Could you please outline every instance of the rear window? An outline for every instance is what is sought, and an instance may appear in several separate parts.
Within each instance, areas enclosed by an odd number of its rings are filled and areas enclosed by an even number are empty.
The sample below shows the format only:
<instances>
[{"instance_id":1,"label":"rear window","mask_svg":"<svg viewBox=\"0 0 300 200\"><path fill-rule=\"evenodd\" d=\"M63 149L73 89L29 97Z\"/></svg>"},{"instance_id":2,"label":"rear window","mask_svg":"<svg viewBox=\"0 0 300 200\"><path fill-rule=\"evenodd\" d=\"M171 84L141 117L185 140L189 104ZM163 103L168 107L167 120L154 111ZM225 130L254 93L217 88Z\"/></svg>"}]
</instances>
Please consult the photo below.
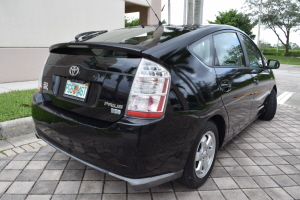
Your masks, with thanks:
<instances>
[{"instance_id":1,"label":"rear window","mask_svg":"<svg viewBox=\"0 0 300 200\"><path fill-rule=\"evenodd\" d=\"M107 32L90 39L84 41L87 42L107 42L118 43L151 47L179 36L191 31L183 27L179 27L149 26L144 26L144 29L141 25L140 27L135 27L120 29L115 30Z\"/></svg>"}]
</instances>

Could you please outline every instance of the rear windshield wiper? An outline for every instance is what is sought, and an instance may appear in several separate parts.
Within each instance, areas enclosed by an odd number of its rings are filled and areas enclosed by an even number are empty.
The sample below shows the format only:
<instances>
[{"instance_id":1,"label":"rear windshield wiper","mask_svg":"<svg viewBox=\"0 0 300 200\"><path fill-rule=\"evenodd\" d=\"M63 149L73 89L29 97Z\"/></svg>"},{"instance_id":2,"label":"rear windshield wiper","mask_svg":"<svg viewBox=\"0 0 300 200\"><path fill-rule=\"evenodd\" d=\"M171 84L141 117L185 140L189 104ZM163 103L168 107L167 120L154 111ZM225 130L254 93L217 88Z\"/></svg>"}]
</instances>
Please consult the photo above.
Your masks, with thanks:
<instances>
[{"instance_id":1,"label":"rear windshield wiper","mask_svg":"<svg viewBox=\"0 0 300 200\"><path fill-rule=\"evenodd\" d=\"M101 30L99 31L92 31L81 33L75 36L75 42L79 42L82 41L95 37L99 35L107 32L107 30Z\"/></svg>"}]
</instances>

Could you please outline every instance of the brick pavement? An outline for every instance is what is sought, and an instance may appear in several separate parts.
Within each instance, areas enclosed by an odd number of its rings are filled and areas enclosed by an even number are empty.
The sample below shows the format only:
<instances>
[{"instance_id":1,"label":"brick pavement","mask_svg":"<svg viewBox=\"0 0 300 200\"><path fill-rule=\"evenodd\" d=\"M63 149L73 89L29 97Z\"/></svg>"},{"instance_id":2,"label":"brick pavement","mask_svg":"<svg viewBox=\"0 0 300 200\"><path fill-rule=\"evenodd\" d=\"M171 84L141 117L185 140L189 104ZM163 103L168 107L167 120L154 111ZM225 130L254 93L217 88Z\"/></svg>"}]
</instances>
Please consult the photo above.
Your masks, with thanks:
<instances>
[{"instance_id":1,"label":"brick pavement","mask_svg":"<svg viewBox=\"0 0 300 200\"><path fill-rule=\"evenodd\" d=\"M26 152L7 157L2 155L0 159L0 200L10 199L17 200L26 199L31 200L36 199L40 200L57 199L96 199L109 200L113 199L122 200L144 200L151 199L155 200L176 199L181 200L220 199L285 199L300 199L300 109L284 106L279 106L276 117L272 121L268 122L257 120L249 126L218 152L217 159L211 176L203 186L197 189L188 189L174 181L140 192L135 191L125 182L95 170L78 162L59 152L47 145L42 147L43 143L38 143L42 148L38 149L38 145L32 149L22 149Z\"/></svg>"}]
</instances>

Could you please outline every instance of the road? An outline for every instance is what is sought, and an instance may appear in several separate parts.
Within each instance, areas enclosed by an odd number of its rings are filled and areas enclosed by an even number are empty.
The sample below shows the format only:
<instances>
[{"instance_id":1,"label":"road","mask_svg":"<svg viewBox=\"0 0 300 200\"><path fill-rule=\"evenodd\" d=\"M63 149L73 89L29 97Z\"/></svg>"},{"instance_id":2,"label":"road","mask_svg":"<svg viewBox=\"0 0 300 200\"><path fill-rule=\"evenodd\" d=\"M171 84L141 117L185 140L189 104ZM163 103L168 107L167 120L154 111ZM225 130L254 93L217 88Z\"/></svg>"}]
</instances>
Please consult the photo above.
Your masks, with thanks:
<instances>
[{"instance_id":1,"label":"road","mask_svg":"<svg viewBox=\"0 0 300 200\"><path fill-rule=\"evenodd\" d=\"M279 69L275 70L273 70L276 78L278 92L278 96L284 92L291 92L295 93L283 104L300 108L300 65L286 65L282 64Z\"/></svg>"}]
</instances>

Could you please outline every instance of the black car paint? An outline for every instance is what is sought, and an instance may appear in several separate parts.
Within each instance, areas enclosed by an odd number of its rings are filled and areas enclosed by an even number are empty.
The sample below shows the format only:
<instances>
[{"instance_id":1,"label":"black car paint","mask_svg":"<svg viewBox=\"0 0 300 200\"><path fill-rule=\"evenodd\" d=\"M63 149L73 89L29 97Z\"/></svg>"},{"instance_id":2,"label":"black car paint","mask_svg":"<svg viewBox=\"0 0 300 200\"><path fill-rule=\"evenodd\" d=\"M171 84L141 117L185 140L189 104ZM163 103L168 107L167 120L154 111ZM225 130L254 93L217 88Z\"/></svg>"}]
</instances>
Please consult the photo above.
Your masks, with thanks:
<instances>
[{"instance_id":1,"label":"black car paint","mask_svg":"<svg viewBox=\"0 0 300 200\"><path fill-rule=\"evenodd\" d=\"M57 78L52 76L59 76L61 87L56 95L52 90L54 84L50 85L49 91L36 92L33 97L33 118L36 125L38 135L55 146L80 159L108 171L130 178L144 178L182 170L184 166L194 139L205 122L211 119L217 123L220 136L220 147L257 117L257 113L251 115L252 105L251 99L259 96L253 89L253 76L260 76L263 71L254 73L249 69L246 74L237 68L205 66L187 47L201 38L214 32L228 30L238 32L240 30L227 26L205 26L203 27L193 27L194 30L148 49L143 47L129 45L109 43L67 43L55 45L50 48L51 54L48 60L43 81L54 83ZM111 116L110 107L104 106L103 102L108 101L126 106L129 91L135 72L125 73L124 67L112 72L108 68L99 70L95 68L91 69L84 60L91 58L86 55L60 55L56 53L63 53L65 46L70 44L75 45L86 45L97 48L107 48L111 50L119 50L152 60L166 67L171 73L172 81L165 116L159 119L141 119L124 116L125 107L120 116ZM69 65L80 64L83 70L90 73L81 73L77 78L92 82L87 101L83 102L65 98L61 96L64 84L67 78L71 78L68 74ZM105 89L111 92L111 88L116 88L116 81L110 81L105 78L111 73L111 80L122 79L122 84L127 93L122 93L118 90L113 93L114 99L102 93ZM227 92L220 88L220 80L228 79L233 82L231 92ZM103 114L98 118L93 116L92 109L99 109ZM229 102L236 96L238 103L230 107ZM236 121L242 112L243 119L241 124L237 124ZM273 79L267 83L270 90L275 84ZM239 82L233 80L232 73L240 77ZM248 88L239 88L240 84L248 85ZM106 115L110 116L104 119Z\"/></svg>"}]
</instances>

